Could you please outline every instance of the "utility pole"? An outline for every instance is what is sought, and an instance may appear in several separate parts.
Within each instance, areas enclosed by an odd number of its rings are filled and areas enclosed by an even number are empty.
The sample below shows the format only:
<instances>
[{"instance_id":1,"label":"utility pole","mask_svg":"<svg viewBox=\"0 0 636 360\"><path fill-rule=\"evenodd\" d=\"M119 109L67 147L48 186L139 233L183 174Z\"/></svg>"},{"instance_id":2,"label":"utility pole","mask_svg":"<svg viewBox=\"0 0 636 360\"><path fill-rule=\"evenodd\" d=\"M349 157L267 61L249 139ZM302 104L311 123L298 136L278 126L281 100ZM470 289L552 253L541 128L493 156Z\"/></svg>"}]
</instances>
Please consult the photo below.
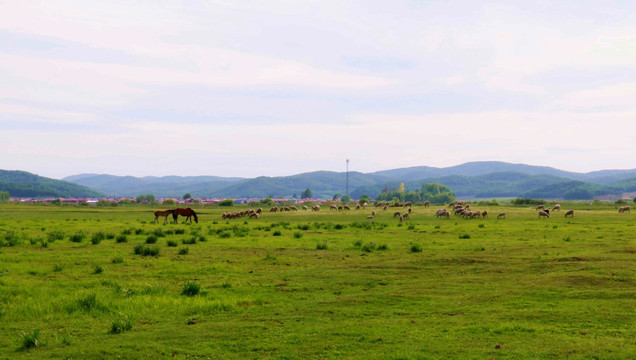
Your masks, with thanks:
<instances>
[{"instance_id":1,"label":"utility pole","mask_svg":"<svg viewBox=\"0 0 636 360\"><path fill-rule=\"evenodd\" d=\"M348 193L349 185L349 159L346 159L346 194L347 200L349 197Z\"/></svg>"}]
</instances>

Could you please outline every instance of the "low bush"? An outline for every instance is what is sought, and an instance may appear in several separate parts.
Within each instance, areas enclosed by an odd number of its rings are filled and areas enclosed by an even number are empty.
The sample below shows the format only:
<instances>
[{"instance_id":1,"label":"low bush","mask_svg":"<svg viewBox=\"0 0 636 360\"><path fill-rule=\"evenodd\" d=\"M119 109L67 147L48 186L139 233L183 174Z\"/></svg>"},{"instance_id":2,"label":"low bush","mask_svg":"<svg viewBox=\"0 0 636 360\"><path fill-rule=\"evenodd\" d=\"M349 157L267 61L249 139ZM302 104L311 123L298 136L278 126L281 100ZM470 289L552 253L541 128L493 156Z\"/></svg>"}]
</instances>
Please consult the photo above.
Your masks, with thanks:
<instances>
[{"instance_id":1,"label":"low bush","mask_svg":"<svg viewBox=\"0 0 636 360\"><path fill-rule=\"evenodd\" d=\"M328 249L328 246L326 242L319 242L318 244L317 242L316 249L319 250L324 250Z\"/></svg>"},{"instance_id":2,"label":"low bush","mask_svg":"<svg viewBox=\"0 0 636 360\"><path fill-rule=\"evenodd\" d=\"M189 248L187 247L183 247L185 248L181 248L178 253L180 255L184 255L188 254L189 250Z\"/></svg>"},{"instance_id":3,"label":"low bush","mask_svg":"<svg viewBox=\"0 0 636 360\"><path fill-rule=\"evenodd\" d=\"M155 235L151 235L147 237L145 243L148 244L154 244L158 241L158 237Z\"/></svg>"},{"instance_id":4,"label":"low bush","mask_svg":"<svg viewBox=\"0 0 636 360\"><path fill-rule=\"evenodd\" d=\"M410 251L414 253L418 252L422 252L422 246L418 244L413 244L410 249Z\"/></svg>"},{"instance_id":5,"label":"low bush","mask_svg":"<svg viewBox=\"0 0 636 360\"><path fill-rule=\"evenodd\" d=\"M185 284L181 294L184 295L192 297L200 293L201 286L195 282L191 281L190 281Z\"/></svg>"},{"instance_id":6,"label":"low bush","mask_svg":"<svg viewBox=\"0 0 636 360\"><path fill-rule=\"evenodd\" d=\"M128 240L126 235L125 234L121 234L116 237L116 242L119 243L126 243Z\"/></svg>"}]
</instances>

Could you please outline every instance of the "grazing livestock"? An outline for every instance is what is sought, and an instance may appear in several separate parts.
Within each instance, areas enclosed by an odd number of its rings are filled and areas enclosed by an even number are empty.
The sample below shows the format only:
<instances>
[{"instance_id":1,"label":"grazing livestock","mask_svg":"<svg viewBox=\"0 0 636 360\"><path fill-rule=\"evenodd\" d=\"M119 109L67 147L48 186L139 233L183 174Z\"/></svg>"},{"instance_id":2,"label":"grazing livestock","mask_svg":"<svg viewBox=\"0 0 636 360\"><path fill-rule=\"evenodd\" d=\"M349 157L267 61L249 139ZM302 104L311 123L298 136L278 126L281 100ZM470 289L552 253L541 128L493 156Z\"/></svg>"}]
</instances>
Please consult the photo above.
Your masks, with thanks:
<instances>
[{"instance_id":1,"label":"grazing livestock","mask_svg":"<svg viewBox=\"0 0 636 360\"><path fill-rule=\"evenodd\" d=\"M424 203L424 207L427 208L430 206L430 202L429 201L425 201Z\"/></svg>"},{"instance_id":2,"label":"grazing livestock","mask_svg":"<svg viewBox=\"0 0 636 360\"><path fill-rule=\"evenodd\" d=\"M500 213L499 213L497 217L497 219L505 219L506 215L506 213L504 212Z\"/></svg>"},{"instance_id":3,"label":"grazing livestock","mask_svg":"<svg viewBox=\"0 0 636 360\"><path fill-rule=\"evenodd\" d=\"M344 210L351 210L349 206L348 205L344 205Z\"/></svg>"},{"instance_id":4,"label":"grazing livestock","mask_svg":"<svg viewBox=\"0 0 636 360\"><path fill-rule=\"evenodd\" d=\"M259 213L253 213L249 215L249 218L254 218L259 219L260 215Z\"/></svg>"},{"instance_id":5,"label":"grazing livestock","mask_svg":"<svg viewBox=\"0 0 636 360\"><path fill-rule=\"evenodd\" d=\"M376 212L374 209L371 214L373 216L377 215L376 214Z\"/></svg>"},{"instance_id":6,"label":"grazing livestock","mask_svg":"<svg viewBox=\"0 0 636 360\"><path fill-rule=\"evenodd\" d=\"M404 217L402 216L401 217L400 215L399 220L401 224L404 220Z\"/></svg>"},{"instance_id":7,"label":"grazing livestock","mask_svg":"<svg viewBox=\"0 0 636 360\"><path fill-rule=\"evenodd\" d=\"M481 214L481 212L477 210L475 210L474 212L473 210L471 217L470 216L471 220L473 218L480 218Z\"/></svg>"},{"instance_id":8,"label":"grazing livestock","mask_svg":"<svg viewBox=\"0 0 636 360\"><path fill-rule=\"evenodd\" d=\"M309 210L308 209L308 207L304 205L303 204L302 209L305 211Z\"/></svg>"},{"instance_id":9,"label":"grazing livestock","mask_svg":"<svg viewBox=\"0 0 636 360\"><path fill-rule=\"evenodd\" d=\"M553 212L557 210L561 211L560 210L561 208L560 204L556 204L552 209L552 213Z\"/></svg>"},{"instance_id":10,"label":"grazing livestock","mask_svg":"<svg viewBox=\"0 0 636 360\"><path fill-rule=\"evenodd\" d=\"M630 212L631 214L631 206L624 206L619 208L619 213L621 213Z\"/></svg>"},{"instance_id":11,"label":"grazing livestock","mask_svg":"<svg viewBox=\"0 0 636 360\"><path fill-rule=\"evenodd\" d=\"M338 208L336 205L333 204L330 205L330 210L336 210L337 212Z\"/></svg>"},{"instance_id":12,"label":"grazing livestock","mask_svg":"<svg viewBox=\"0 0 636 360\"><path fill-rule=\"evenodd\" d=\"M408 210L409 215L412 211L412 209L410 206L408 209Z\"/></svg>"},{"instance_id":13,"label":"grazing livestock","mask_svg":"<svg viewBox=\"0 0 636 360\"><path fill-rule=\"evenodd\" d=\"M566 210L565 217L573 217L574 213L574 210L568 210L567 212Z\"/></svg>"},{"instance_id":14,"label":"grazing livestock","mask_svg":"<svg viewBox=\"0 0 636 360\"><path fill-rule=\"evenodd\" d=\"M356 206L356 210L360 210L361 206L359 204L357 205Z\"/></svg>"},{"instance_id":15,"label":"grazing livestock","mask_svg":"<svg viewBox=\"0 0 636 360\"><path fill-rule=\"evenodd\" d=\"M444 208L437 210L436 215L436 217L444 217L449 218L450 214L450 212Z\"/></svg>"},{"instance_id":16,"label":"grazing livestock","mask_svg":"<svg viewBox=\"0 0 636 360\"><path fill-rule=\"evenodd\" d=\"M270 208L270 212L277 212L278 210L278 206L273 206L275 207Z\"/></svg>"},{"instance_id":17,"label":"grazing livestock","mask_svg":"<svg viewBox=\"0 0 636 360\"><path fill-rule=\"evenodd\" d=\"M387 210L388 206L389 205L384 205L383 210Z\"/></svg>"},{"instance_id":18,"label":"grazing livestock","mask_svg":"<svg viewBox=\"0 0 636 360\"><path fill-rule=\"evenodd\" d=\"M313 205L312 207L312 211L320 211L320 206L318 205Z\"/></svg>"},{"instance_id":19,"label":"grazing livestock","mask_svg":"<svg viewBox=\"0 0 636 360\"><path fill-rule=\"evenodd\" d=\"M293 211L298 211L298 208L294 206L290 206L289 209L291 209Z\"/></svg>"},{"instance_id":20,"label":"grazing livestock","mask_svg":"<svg viewBox=\"0 0 636 360\"><path fill-rule=\"evenodd\" d=\"M167 221L168 216L173 214L174 210L167 210L163 211L159 210L154 212L155 218L154 222L158 224L158 220L159 216L164 216L164 225Z\"/></svg>"},{"instance_id":21,"label":"grazing livestock","mask_svg":"<svg viewBox=\"0 0 636 360\"><path fill-rule=\"evenodd\" d=\"M406 202L405 202L403 206L404 207L410 207L412 206L412 202L410 201Z\"/></svg>"},{"instance_id":22,"label":"grazing livestock","mask_svg":"<svg viewBox=\"0 0 636 360\"><path fill-rule=\"evenodd\" d=\"M393 213L393 217L397 217L401 215L401 212L399 211L397 211Z\"/></svg>"},{"instance_id":23,"label":"grazing livestock","mask_svg":"<svg viewBox=\"0 0 636 360\"><path fill-rule=\"evenodd\" d=\"M368 203L364 202L362 205L365 210L366 210L366 209L368 205Z\"/></svg>"},{"instance_id":24,"label":"grazing livestock","mask_svg":"<svg viewBox=\"0 0 636 360\"><path fill-rule=\"evenodd\" d=\"M538 218L545 217L549 218L550 216L548 212L544 211L539 211L538 216Z\"/></svg>"},{"instance_id":25,"label":"grazing livestock","mask_svg":"<svg viewBox=\"0 0 636 360\"><path fill-rule=\"evenodd\" d=\"M187 216L185 222L190 221L191 224L192 222L192 218L194 218L195 223L198 223L198 218L195 211L190 208L175 208L172 214L174 222L176 223L179 215L183 216Z\"/></svg>"},{"instance_id":26,"label":"grazing livestock","mask_svg":"<svg viewBox=\"0 0 636 360\"><path fill-rule=\"evenodd\" d=\"M255 211L256 213L261 214L263 210L261 209L263 208L257 208Z\"/></svg>"},{"instance_id":27,"label":"grazing livestock","mask_svg":"<svg viewBox=\"0 0 636 360\"><path fill-rule=\"evenodd\" d=\"M488 216L488 212L484 210L484 211L481 212L482 219L483 218L484 218Z\"/></svg>"},{"instance_id":28,"label":"grazing livestock","mask_svg":"<svg viewBox=\"0 0 636 360\"><path fill-rule=\"evenodd\" d=\"M368 218L366 219L372 220L370 219L374 219L374 215L370 215L366 217Z\"/></svg>"},{"instance_id":29,"label":"grazing livestock","mask_svg":"<svg viewBox=\"0 0 636 360\"><path fill-rule=\"evenodd\" d=\"M409 213L408 212L404 212L406 213L402 214L402 218L406 219L407 218L409 217Z\"/></svg>"},{"instance_id":30,"label":"grazing livestock","mask_svg":"<svg viewBox=\"0 0 636 360\"><path fill-rule=\"evenodd\" d=\"M541 210L545 209L545 206L544 205L540 205L536 207L535 210Z\"/></svg>"}]
</instances>

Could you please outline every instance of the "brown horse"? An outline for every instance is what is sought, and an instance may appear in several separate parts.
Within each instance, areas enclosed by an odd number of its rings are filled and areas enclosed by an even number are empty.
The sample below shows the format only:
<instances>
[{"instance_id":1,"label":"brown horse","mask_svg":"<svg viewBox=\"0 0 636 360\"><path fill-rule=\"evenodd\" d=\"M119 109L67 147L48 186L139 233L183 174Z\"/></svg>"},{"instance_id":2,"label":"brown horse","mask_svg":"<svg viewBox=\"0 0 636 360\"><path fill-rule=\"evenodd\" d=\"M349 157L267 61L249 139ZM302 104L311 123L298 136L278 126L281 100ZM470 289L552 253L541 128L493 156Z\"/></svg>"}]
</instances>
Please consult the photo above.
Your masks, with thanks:
<instances>
[{"instance_id":1,"label":"brown horse","mask_svg":"<svg viewBox=\"0 0 636 360\"><path fill-rule=\"evenodd\" d=\"M158 219L160 216L164 216L164 225L167 221L167 217L172 214L173 214L174 210L167 210L163 211L159 210L154 212L155 218L154 222L157 223L158 223Z\"/></svg>"},{"instance_id":2,"label":"brown horse","mask_svg":"<svg viewBox=\"0 0 636 360\"><path fill-rule=\"evenodd\" d=\"M198 218L195 212L195 211L190 208L175 208L173 212L173 218L175 223L176 223L179 215L186 216L186 223L189 219L191 224L192 221L192 217L194 217L195 222L198 223Z\"/></svg>"}]
</instances>

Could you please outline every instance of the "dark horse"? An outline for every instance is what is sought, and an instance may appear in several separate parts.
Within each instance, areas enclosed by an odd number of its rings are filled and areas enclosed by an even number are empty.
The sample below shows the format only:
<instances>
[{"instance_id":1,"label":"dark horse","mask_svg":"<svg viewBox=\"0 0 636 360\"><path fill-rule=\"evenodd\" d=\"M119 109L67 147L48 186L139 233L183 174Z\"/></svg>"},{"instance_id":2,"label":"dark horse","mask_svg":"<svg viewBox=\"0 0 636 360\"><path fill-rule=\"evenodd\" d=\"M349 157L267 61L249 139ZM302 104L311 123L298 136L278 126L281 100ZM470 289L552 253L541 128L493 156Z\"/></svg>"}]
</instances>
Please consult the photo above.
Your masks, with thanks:
<instances>
[{"instance_id":1,"label":"dark horse","mask_svg":"<svg viewBox=\"0 0 636 360\"><path fill-rule=\"evenodd\" d=\"M172 214L173 216L174 210L167 210L163 211L159 210L154 212L155 218L154 222L157 223L158 223L158 219L160 216L164 216L165 217L164 221L164 225L167 221L167 217Z\"/></svg>"},{"instance_id":2,"label":"dark horse","mask_svg":"<svg viewBox=\"0 0 636 360\"><path fill-rule=\"evenodd\" d=\"M194 217L195 222L198 223L198 218L195 212L195 211L190 208L175 208L172 213L174 221L176 224L179 215L186 216L186 223L189 219L191 223L192 221L192 217Z\"/></svg>"}]
</instances>

